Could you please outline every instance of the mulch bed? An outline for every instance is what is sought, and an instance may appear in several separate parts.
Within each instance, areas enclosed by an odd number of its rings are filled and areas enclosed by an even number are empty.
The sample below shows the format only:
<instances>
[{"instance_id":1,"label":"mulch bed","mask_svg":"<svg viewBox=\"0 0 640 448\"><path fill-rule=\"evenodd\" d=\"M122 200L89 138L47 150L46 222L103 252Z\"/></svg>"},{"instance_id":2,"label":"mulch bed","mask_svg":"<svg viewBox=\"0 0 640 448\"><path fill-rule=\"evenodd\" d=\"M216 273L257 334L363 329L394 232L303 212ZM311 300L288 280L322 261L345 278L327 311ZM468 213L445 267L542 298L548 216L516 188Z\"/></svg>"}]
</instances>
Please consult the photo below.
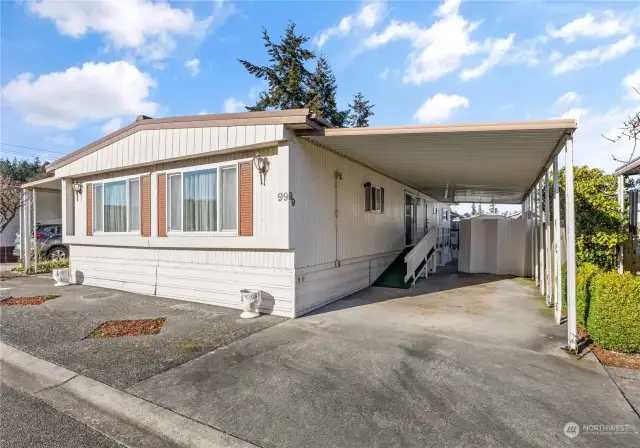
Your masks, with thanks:
<instances>
[{"instance_id":1,"label":"mulch bed","mask_svg":"<svg viewBox=\"0 0 640 448\"><path fill-rule=\"evenodd\" d=\"M588 333L584 327L578 325L578 333L582 336L583 340L587 342L588 346L602 364L609 366L616 367L638 370L640 370L640 354L630 354L617 352L605 349L592 342Z\"/></svg>"},{"instance_id":2,"label":"mulch bed","mask_svg":"<svg viewBox=\"0 0 640 448\"><path fill-rule=\"evenodd\" d=\"M39 305L49 300L59 297L60 296L52 294L44 296L24 297L11 297L1 300L0 301L0 306L8 306L31 305Z\"/></svg>"},{"instance_id":3,"label":"mulch bed","mask_svg":"<svg viewBox=\"0 0 640 448\"><path fill-rule=\"evenodd\" d=\"M163 326L166 318L158 318L154 319L130 320L114 320L104 322L90 333L86 338L113 338L127 336L137 336L158 334Z\"/></svg>"}]
</instances>

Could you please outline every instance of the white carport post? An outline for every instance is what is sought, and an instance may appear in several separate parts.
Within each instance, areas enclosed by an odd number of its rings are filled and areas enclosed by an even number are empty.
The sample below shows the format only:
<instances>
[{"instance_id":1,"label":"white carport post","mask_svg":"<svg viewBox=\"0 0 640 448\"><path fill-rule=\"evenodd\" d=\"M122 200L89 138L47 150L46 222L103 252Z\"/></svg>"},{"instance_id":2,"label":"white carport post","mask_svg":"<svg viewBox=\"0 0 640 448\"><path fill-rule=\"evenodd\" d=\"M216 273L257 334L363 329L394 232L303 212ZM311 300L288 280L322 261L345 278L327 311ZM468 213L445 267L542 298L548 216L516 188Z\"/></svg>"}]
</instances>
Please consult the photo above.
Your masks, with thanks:
<instances>
[{"instance_id":1,"label":"white carport post","mask_svg":"<svg viewBox=\"0 0 640 448\"><path fill-rule=\"evenodd\" d=\"M533 218L531 230L532 234L531 237L533 241L533 245L530 247L533 252L533 276L536 280L536 286L540 285L540 276L538 270L538 208L537 210L538 202L538 184L533 186L531 198L531 209L533 212Z\"/></svg>"},{"instance_id":2,"label":"white carport post","mask_svg":"<svg viewBox=\"0 0 640 448\"><path fill-rule=\"evenodd\" d=\"M545 251L544 236L543 201L543 191L542 184L540 181L537 185L537 195L538 201L537 205L538 215L538 261L540 276L539 275L540 291L540 295L545 295L546 281Z\"/></svg>"},{"instance_id":3,"label":"white carport post","mask_svg":"<svg viewBox=\"0 0 640 448\"><path fill-rule=\"evenodd\" d=\"M566 283L567 281L567 313L568 335L568 348L574 351L577 347L576 326L577 325L576 314L576 263L575 240L575 219L574 186L573 151L573 138L569 137L566 141L565 152L565 175L566 179L565 194L565 209L567 268Z\"/></svg>"},{"instance_id":4,"label":"white carport post","mask_svg":"<svg viewBox=\"0 0 640 448\"><path fill-rule=\"evenodd\" d=\"M551 240L550 209L550 199L549 176L549 169L545 173L545 188L544 186L545 194L544 219L545 235L545 263L546 267L545 271L546 295L546 303L548 307L552 306L553 301L552 294L552 289L551 255Z\"/></svg>"},{"instance_id":5,"label":"white carport post","mask_svg":"<svg viewBox=\"0 0 640 448\"><path fill-rule=\"evenodd\" d=\"M561 321L562 307L562 287L561 266L562 262L561 257L561 235L560 212L559 182L558 161L558 157L556 154L553 164L553 217L554 235L553 239L554 247L553 269L554 275L554 292L553 290L555 308L554 312L555 322L559 325Z\"/></svg>"},{"instance_id":6,"label":"white carport post","mask_svg":"<svg viewBox=\"0 0 640 448\"><path fill-rule=\"evenodd\" d=\"M37 193L35 189L31 189L32 194L33 212L33 220L32 224L33 230L33 238L34 258L33 256L34 264L34 271L33 269L34 274L38 272L37 270L38 258L37 232L37 206L36 199Z\"/></svg>"},{"instance_id":7,"label":"white carport post","mask_svg":"<svg viewBox=\"0 0 640 448\"><path fill-rule=\"evenodd\" d=\"M23 202L22 213L23 215L21 233L21 249L23 252L25 273L29 271L31 264L31 243L30 234L32 214L31 213L31 191L25 189L23 192Z\"/></svg>"},{"instance_id":8,"label":"white carport post","mask_svg":"<svg viewBox=\"0 0 640 448\"><path fill-rule=\"evenodd\" d=\"M617 181L618 179L618 204L620 212L624 215L624 195L625 191L624 184L625 175L619 175ZM624 247L621 243L618 248L618 265L617 270L619 274L622 274L624 269Z\"/></svg>"}]
</instances>

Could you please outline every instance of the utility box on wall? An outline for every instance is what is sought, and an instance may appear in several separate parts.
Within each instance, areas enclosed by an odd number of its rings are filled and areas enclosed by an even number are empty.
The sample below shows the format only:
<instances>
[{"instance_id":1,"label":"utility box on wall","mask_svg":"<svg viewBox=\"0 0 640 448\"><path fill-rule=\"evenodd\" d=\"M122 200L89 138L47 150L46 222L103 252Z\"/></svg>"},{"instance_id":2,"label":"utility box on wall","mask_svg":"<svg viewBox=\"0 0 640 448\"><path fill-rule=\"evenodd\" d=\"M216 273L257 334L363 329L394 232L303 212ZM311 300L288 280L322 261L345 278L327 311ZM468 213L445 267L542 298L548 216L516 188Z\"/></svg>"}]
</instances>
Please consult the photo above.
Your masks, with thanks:
<instances>
[{"instance_id":1,"label":"utility box on wall","mask_svg":"<svg viewBox=\"0 0 640 448\"><path fill-rule=\"evenodd\" d=\"M526 248L526 221L522 219L513 219L496 216L480 216L475 218L460 220L458 271L469 273L485 273L499 275L506 275L525 276Z\"/></svg>"}]
</instances>

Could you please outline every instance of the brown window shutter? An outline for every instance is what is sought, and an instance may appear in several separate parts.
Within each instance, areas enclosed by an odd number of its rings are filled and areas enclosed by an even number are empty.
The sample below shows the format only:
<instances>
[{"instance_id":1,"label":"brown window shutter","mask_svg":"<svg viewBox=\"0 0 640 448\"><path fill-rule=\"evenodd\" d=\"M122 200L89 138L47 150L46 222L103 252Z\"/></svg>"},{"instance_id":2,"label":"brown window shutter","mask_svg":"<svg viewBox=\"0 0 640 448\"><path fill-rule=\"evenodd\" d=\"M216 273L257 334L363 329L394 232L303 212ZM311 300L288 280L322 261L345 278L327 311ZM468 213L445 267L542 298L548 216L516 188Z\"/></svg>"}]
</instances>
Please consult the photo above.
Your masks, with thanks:
<instances>
[{"instance_id":1,"label":"brown window shutter","mask_svg":"<svg viewBox=\"0 0 640 448\"><path fill-rule=\"evenodd\" d=\"M145 175L141 177L141 223L141 233L143 237L151 237L151 205L150 203L151 199L150 195L151 191L150 180L150 175Z\"/></svg>"},{"instance_id":2,"label":"brown window shutter","mask_svg":"<svg viewBox=\"0 0 640 448\"><path fill-rule=\"evenodd\" d=\"M86 186L86 236L93 236L93 186L91 183L87 183Z\"/></svg>"},{"instance_id":3,"label":"brown window shutter","mask_svg":"<svg viewBox=\"0 0 640 448\"><path fill-rule=\"evenodd\" d=\"M157 219L158 223L158 237L167 237L167 195L166 174L158 174L158 188L157 195L158 201L157 205L158 215Z\"/></svg>"},{"instance_id":4,"label":"brown window shutter","mask_svg":"<svg viewBox=\"0 0 640 448\"><path fill-rule=\"evenodd\" d=\"M253 236L253 175L251 162L244 162L239 164L239 178L238 180L239 192L238 196L239 200L239 236Z\"/></svg>"}]
</instances>

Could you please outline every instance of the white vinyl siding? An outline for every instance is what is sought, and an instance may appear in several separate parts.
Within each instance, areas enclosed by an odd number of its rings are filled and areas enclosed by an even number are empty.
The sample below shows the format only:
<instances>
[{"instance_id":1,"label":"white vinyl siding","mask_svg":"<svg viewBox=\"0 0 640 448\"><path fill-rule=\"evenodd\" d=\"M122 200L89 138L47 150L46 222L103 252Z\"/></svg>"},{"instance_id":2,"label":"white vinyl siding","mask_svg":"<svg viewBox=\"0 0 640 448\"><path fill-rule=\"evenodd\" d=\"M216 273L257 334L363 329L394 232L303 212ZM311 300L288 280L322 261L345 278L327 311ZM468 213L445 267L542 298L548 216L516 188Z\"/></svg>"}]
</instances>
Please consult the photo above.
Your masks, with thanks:
<instances>
[{"instance_id":1,"label":"white vinyl siding","mask_svg":"<svg viewBox=\"0 0 640 448\"><path fill-rule=\"evenodd\" d=\"M228 127L209 127L205 128L173 129L142 130L125 137L56 170L56 177L66 177L91 174L98 171L111 170L143 164L149 164L188 155L204 154L250 145L260 144L283 139L284 126L280 124L254 125Z\"/></svg>"}]
</instances>

